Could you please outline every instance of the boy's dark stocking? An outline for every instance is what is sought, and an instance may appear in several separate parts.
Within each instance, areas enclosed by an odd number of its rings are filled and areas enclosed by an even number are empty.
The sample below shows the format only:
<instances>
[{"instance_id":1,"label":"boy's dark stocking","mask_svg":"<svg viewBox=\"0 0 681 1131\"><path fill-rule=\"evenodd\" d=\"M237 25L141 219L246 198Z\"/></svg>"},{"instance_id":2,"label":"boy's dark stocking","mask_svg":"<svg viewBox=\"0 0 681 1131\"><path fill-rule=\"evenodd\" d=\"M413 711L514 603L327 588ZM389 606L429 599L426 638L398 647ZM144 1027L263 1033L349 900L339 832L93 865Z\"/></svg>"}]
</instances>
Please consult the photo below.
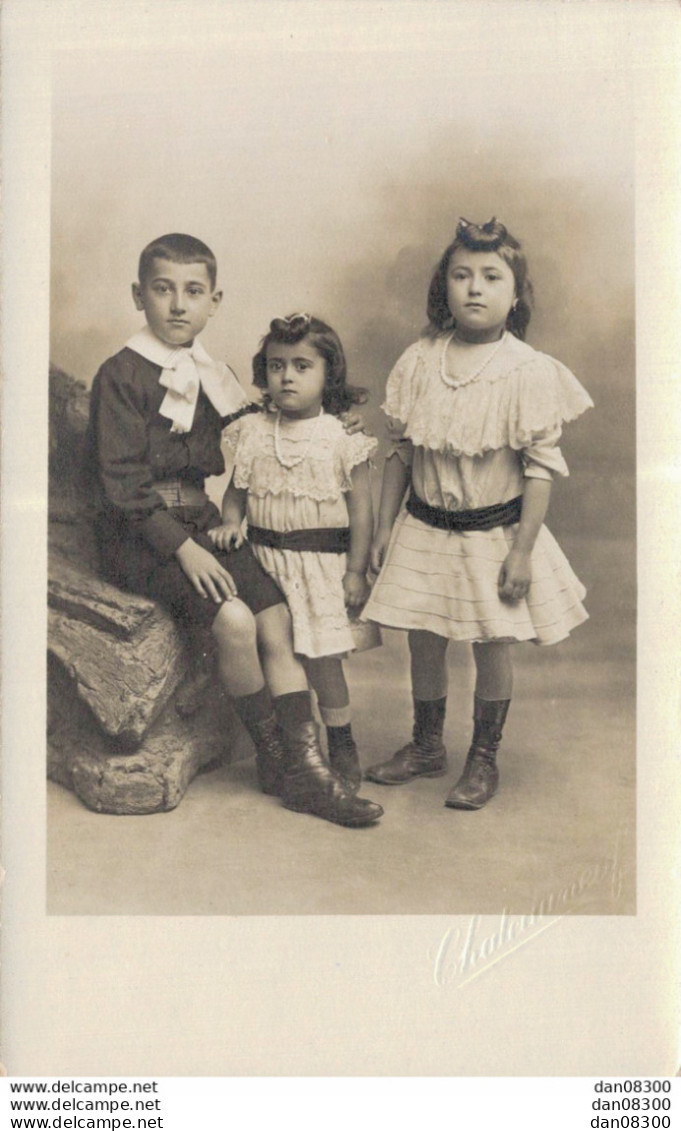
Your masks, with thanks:
<instances>
[{"instance_id":1,"label":"boy's dark stocking","mask_svg":"<svg viewBox=\"0 0 681 1131\"><path fill-rule=\"evenodd\" d=\"M267 688L263 686L258 692L236 698L234 702L238 713L253 742L256 753L256 768L259 784L263 793L280 797L285 759L285 752L270 694Z\"/></svg>"}]
</instances>

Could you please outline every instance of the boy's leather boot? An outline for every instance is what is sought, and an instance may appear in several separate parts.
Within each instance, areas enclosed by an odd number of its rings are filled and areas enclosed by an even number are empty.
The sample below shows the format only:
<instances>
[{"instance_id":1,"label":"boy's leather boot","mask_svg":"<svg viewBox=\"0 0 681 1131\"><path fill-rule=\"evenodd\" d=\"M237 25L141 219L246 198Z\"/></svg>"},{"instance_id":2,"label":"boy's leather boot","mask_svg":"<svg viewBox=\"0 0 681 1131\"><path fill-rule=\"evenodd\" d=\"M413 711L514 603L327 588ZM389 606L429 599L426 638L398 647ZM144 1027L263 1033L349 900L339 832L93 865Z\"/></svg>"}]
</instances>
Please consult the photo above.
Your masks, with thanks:
<instances>
[{"instance_id":1,"label":"boy's leather boot","mask_svg":"<svg viewBox=\"0 0 681 1131\"><path fill-rule=\"evenodd\" d=\"M315 723L310 719L293 725L283 724L282 729L287 752L286 768L283 777L281 795L284 806L295 811L311 814L334 823L350 827L361 827L373 824L384 814L381 806L353 794L335 774L323 757Z\"/></svg>"},{"instance_id":2,"label":"boy's leather boot","mask_svg":"<svg viewBox=\"0 0 681 1131\"><path fill-rule=\"evenodd\" d=\"M414 699L414 719L412 740L398 751L390 760L370 767L365 773L365 778L373 782L389 785L403 784L417 777L438 777L446 773L447 765L446 750L442 741L446 707L446 697L437 700L429 701Z\"/></svg>"},{"instance_id":3,"label":"boy's leather boot","mask_svg":"<svg viewBox=\"0 0 681 1131\"><path fill-rule=\"evenodd\" d=\"M474 705L474 734L462 775L447 797L445 805L454 809L478 810L492 798L497 790L499 778L496 758L502 735L502 730L511 700L481 700L476 695Z\"/></svg>"},{"instance_id":4,"label":"boy's leather boot","mask_svg":"<svg viewBox=\"0 0 681 1131\"><path fill-rule=\"evenodd\" d=\"M357 793L362 780L362 776L357 747L352 734L351 724L341 726L327 726L328 754L330 766L350 792Z\"/></svg>"}]
</instances>

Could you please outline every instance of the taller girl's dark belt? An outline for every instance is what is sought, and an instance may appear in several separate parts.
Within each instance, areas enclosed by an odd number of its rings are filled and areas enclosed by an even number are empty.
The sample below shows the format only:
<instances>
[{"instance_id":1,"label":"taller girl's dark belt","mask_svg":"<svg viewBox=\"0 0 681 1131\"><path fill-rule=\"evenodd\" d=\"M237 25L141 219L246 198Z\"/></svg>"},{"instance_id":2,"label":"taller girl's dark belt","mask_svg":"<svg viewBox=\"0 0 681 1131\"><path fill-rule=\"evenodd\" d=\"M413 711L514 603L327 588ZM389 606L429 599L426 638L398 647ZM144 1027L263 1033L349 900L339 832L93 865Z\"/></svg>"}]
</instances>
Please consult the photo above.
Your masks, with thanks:
<instances>
[{"instance_id":1,"label":"taller girl's dark belt","mask_svg":"<svg viewBox=\"0 0 681 1131\"><path fill-rule=\"evenodd\" d=\"M414 517L436 528L451 531L485 531L501 526L511 525L520 521L522 509L522 495L507 502L486 507L455 511L429 505L413 492L413 488L408 497L406 505L407 511Z\"/></svg>"}]
</instances>

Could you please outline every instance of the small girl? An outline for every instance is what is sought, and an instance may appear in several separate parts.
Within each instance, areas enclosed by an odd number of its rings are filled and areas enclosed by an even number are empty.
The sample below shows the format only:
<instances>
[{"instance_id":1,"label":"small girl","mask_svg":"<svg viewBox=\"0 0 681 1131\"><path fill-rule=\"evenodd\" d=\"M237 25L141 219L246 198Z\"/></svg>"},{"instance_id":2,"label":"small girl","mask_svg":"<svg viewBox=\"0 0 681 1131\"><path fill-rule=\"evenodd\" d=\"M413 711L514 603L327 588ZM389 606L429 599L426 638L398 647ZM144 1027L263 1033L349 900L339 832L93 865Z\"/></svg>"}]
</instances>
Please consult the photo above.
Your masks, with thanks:
<instances>
[{"instance_id":1,"label":"small girl","mask_svg":"<svg viewBox=\"0 0 681 1131\"><path fill-rule=\"evenodd\" d=\"M248 521L248 540L259 562L285 593L292 617L295 652L302 656L326 726L330 766L352 790L357 790L362 778L357 749L352 735L349 696L342 664L343 655L355 647L347 610L358 612L368 596L367 574L373 531L369 462L378 442L361 432L349 436L337 416L365 398L365 391L346 384L346 364L342 345L333 328L309 314L298 314L272 321L253 362L254 385L264 390L268 411L237 421L225 434L235 453L233 478L222 501L223 525L209 534L217 547L225 549L242 545L244 513Z\"/></svg>"},{"instance_id":2,"label":"small girl","mask_svg":"<svg viewBox=\"0 0 681 1131\"><path fill-rule=\"evenodd\" d=\"M371 767L365 776L371 781L398 786L418 776L440 776L446 772L446 753L442 740L447 688L446 655L449 640L472 642L476 668L473 739L461 777L446 799L447 807L477 811L495 794L498 784L496 757L512 692L511 642L529 640L539 644L556 643L588 617L581 603L586 592L544 523L553 476L569 474L558 446L562 423L576 418L593 403L586 392L564 365L524 343L532 291L520 245L495 218L482 226L461 220L431 279L427 307L429 325L423 336L405 351L389 376L384 406L395 445L386 462L372 564L380 573L363 615L385 626L408 629L414 712L413 740L387 761Z\"/></svg>"}]
</instances>

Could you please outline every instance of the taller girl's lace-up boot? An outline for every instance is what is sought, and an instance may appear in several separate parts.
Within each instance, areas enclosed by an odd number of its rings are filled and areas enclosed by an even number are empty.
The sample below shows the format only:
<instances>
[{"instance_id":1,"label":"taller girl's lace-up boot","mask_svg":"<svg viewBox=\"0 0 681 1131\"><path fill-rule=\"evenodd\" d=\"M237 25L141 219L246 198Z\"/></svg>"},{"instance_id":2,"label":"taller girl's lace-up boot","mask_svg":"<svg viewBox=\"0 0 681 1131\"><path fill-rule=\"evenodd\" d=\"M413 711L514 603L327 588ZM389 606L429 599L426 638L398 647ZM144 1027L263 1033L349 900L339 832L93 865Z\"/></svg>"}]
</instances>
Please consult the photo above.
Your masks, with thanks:
<instances>
[{"instance_id":1,"label":"taller girl's lace-up boot","mask_svg":"<svg viewBox=\"0 0 681 1131\"><path fill-rule=\"evenodd\" d=\"M474 707L474 728L473 739L461 777L448 795L445 803L447 807L466 810L477 810L484 806L497 792L499 777L496 759L509 706L511 700L483 700L475 696Z\"/></svg>"},{"instance_id":2,"label":"taller girl's lace-up boot","mask_svg":"<svg viewBox=\"0 0 681 1131\"><path fill-rule=\"evenodd\" d=\"M414 699L414 719L412 741L403 747L388 761L371 766L365 773L365 779L381 784L390 785L403 784L417 777L438 777L446 774L447 764L446 751L442 741L446 707L446 697L437 700L429 701Z\"/></svg>"}]
</instances>

